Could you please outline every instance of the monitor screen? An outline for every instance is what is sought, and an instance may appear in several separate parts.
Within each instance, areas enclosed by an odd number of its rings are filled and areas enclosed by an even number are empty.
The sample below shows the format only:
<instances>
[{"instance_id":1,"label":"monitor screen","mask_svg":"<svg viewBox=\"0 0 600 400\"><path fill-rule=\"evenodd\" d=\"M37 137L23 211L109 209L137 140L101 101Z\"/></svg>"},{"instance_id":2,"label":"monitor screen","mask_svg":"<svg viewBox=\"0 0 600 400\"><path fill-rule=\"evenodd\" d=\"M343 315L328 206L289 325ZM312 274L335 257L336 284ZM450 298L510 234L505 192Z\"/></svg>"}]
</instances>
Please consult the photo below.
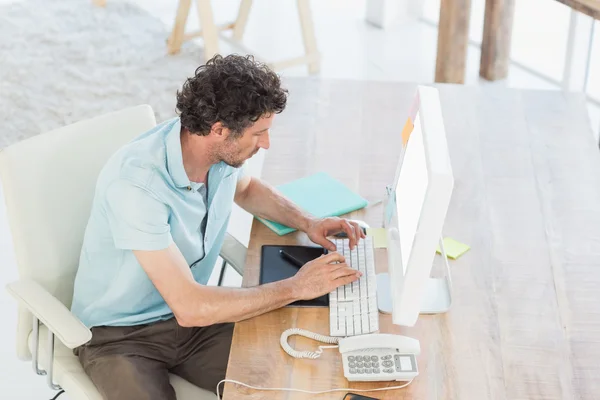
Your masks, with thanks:
<instances>
[{"instance_id":1,"label":"monitor screen","mask_svg":"<svg viewBox=\"0 0 600 400\"><path fill-rule=\"evenodd\" d=\"M428 173L423 138L419 113L417 113L414 120L414 126L406 144L406 149L404 153L402 164L399 174L395 192L397 220L399 233L400 251L402 258L403 272L405 276L410 257L428 185Z\"/></svg>"}]
</instances>

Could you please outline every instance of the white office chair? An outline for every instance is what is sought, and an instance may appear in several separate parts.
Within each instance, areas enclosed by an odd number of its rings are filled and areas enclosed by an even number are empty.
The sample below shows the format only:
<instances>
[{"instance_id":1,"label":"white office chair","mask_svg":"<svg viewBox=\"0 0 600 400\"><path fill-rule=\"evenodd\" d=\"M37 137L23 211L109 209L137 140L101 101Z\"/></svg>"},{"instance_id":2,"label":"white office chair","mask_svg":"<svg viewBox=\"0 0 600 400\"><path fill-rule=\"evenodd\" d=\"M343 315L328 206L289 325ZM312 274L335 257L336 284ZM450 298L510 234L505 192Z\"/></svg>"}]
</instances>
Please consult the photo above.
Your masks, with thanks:
<instances>
[{"instance_id":1,"label":"white office chair","mask_svg":"<svg viewBox=\"0 0 600 400\"><path fill-rule=\"evenodd\" d=\"M135 136L155 126L156 122L151 106L138 106L77 123L25 140L0 151L0 173L20 280L7 286L8 292L18 300L17 356L24 361L32 360L35 373L46 376L49 386L54 389L64 389L71 399L101 399L99 392L85 373L77 357L73 355L72 349L90 341L91 331L69 311L84 232L90 212L97 177L102 167L112 153ZM228 263L242 275L246 248L228 234L221 253L224 264ZM169 378L179 399L216 399L214 394L199 388L174 374Z\"/></svg>"}]
</instances>

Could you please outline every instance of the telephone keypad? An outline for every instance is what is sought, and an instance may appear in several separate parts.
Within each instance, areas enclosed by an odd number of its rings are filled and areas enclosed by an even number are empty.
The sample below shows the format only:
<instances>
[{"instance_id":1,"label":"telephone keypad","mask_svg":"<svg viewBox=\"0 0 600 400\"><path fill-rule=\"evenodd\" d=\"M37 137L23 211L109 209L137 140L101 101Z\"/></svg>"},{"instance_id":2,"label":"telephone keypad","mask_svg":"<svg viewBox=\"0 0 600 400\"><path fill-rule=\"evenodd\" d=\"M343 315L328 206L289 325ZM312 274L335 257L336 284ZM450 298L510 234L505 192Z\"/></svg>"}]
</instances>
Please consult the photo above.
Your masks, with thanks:
<instances>
[{"instance_id":1,"label":"telephone keypad","mask_svg":"<svg viewBox=\"0 0 600 400\"><path fill-rule=\"evenodd\" d=\"M394 356L390 355L379 356L373 355L359 355L355 356L347 356L349 371L352 374L379 374L382 372L390 374L395 372L394 368L396 365Z\"/></svg>"},{"instance_id":2,"label":"telephone keypad","mask_svg":"<svg viewBox=\"0 0 600 400\"><path fill-rule=\"evenodd\" d=\"M412 372L417 373L416 368L416 361L414 356L409 354L386 354L382 352L377 355L373 355L374 351L367 351L362 355L343 355L344 361L344 371L347 378L351 381L362 381L395 380L400 376L404 376Z\"/></svg>"}]
</instances>

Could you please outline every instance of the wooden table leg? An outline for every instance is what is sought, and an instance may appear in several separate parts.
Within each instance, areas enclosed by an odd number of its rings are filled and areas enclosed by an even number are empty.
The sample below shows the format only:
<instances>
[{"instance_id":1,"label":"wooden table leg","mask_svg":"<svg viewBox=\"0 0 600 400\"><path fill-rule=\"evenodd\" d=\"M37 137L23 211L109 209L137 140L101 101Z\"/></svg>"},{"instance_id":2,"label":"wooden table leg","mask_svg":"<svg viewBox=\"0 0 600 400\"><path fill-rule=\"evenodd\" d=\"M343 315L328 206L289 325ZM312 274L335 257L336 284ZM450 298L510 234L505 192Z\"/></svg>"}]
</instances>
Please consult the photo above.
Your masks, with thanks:
<instances>
[{"instance_id":1,"label":"wooden table leg","mask_svg":"<svg viewBox=\"0 0 600 400\"><path fill-rule=\"evenodd\" d=\"M512 30L515 2L514 0L486 0L483 35L481 51L480 68L480 76L485 79L492 81L504 79L508 76L508 71L510 60L510 54Z\"/></svg>"},{"instance_id":2,"label":"wooden table leg","mask_svg":"<svg viewBox=\"0 0 600 400\"><path fill-rule=\"evenodd\" d=\"M179 0L179 4L177 10L175 22L171 33L168 39L168 54L175 54L179 52L184 39L185 28L188 17L191 4L191 0Z\"/></svg>"},{"instance_id":3,"label":"wooden table leg","mask_svg":"<svg viewBox=\"0 0 600 400\"><path fill-rule=\"evenodd\" d=\"M219 52L218 31L215 24L210 0L197 0L197 10L203 34L204 44L204 49L205 61L207 61Z\"/></svg>"},{"instance_id":4,"label":"wooden table leg","mask_svg":"<svg viewBox=\"0 0 600 400\"><path fill-rule=\"evenodd\" d=\"M297 1L304 46L308 64L308 70L311 74L319 71L320 65L320 61L318 55L318 51L310 8L308 0L299 0Z\"/></svg>"},{"instance_id":5,"label":"wooden table leg","mask_svg":"<svg viewBox=\"0 0 600 400\"><path fill-rule=\"evenodd\" d=\"M239 9L237 18L234 24L233 33L232 35L235 40L240 41L242 40L243 35L245 27L246 26L250 10L252 4L252 0L242 0L240 4L240 8Z\"/></svg>"},{"instance_id":6,"label":"wooden table leg","mask_svg":"<svg viewBox=\"0 0 600 400\"><path fill-rule=\"evenodd\" d=\"M441 0L438 36L435 81L441 83L464 83L470 15L471 4L471 0Z\"/></svg>"}]
</instances>

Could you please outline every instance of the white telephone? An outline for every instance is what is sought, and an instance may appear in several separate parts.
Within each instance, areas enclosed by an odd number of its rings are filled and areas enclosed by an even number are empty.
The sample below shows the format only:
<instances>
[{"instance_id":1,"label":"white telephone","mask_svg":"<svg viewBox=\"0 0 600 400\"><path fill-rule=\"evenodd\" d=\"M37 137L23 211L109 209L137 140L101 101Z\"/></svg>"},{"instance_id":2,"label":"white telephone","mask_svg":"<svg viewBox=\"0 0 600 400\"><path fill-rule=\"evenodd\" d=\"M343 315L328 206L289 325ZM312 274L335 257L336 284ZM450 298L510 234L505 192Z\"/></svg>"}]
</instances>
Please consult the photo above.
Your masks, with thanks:
<instances>
[{"instance_id":1,"label":"white telephone","mask_svg":"<svg viewBox=\"0 0 600 400\"><path fill-rule=\"evenodd\" d=\"M418 374L417 364L415 356L420 354L420 345L418 340L404 336L391 334L367 334L343 338L320 335L301 329L287 329L281 336L280 343L284 351L294 358L310 358L315 359L321 356L323 348L330 348L339 347L339 351L342 355L344 374L348 381L409 381L415 378ZM319 346L319 350L315 352L306 351L300 352L294 350L288 345L287 338L292 335L299 335L323 342L333 344L338 346Z\"/></svg>"}]
</instances>

